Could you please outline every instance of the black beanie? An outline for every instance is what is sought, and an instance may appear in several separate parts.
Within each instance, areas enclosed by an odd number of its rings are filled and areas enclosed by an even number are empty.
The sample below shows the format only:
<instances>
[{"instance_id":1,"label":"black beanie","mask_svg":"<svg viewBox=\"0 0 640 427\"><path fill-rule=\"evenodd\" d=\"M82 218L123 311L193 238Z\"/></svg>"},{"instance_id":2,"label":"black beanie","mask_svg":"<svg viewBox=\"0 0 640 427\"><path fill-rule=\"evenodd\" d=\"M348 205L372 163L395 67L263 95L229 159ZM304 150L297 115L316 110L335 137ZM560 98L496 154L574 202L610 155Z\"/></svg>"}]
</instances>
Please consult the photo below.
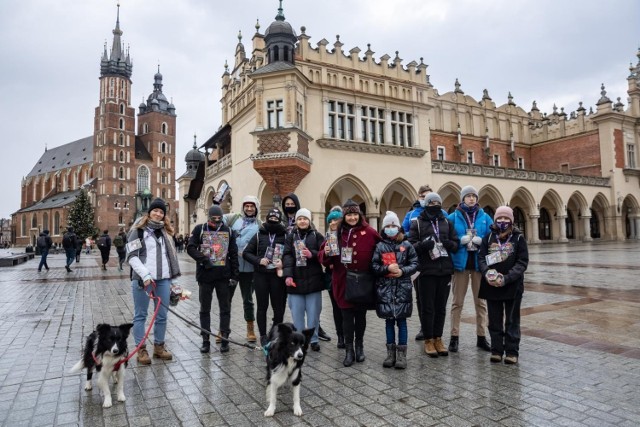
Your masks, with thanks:
<instances>
[{"instance_id":1,"label":"black beanie","mask_svg":"<svg viewBox=\"0 0 640 427\"><path fill-rule=\"evenodd\" d=\"M165 215L166 215L166 204L164 200L160 198L157 198L153 200L149 206L148 213L149 213L154 209L158 208L162 210Z\"/></svg>"},{"instance_id":2,"label":"black beanie","mask_svg":"<svg viewBox=\"0 0 640 427\"><path fill-rule=\"evenodd\" d=\"M275 208L273 208L267 213L266 218L267 222L271 217L276 217L279 223L280 222L282 221L282 213L279 209Z\"/></svg>"},{"instance_id":3,"label":"black beanie","mask_svg":"<svg viewBox=\"0 0 640 427\"><path fill-rule=\"evenodd\" d=\"M221 217L223 216L223 212L220 206L214 204L209 208L208 215L209 218L216 216Z\"/></svg>"},{"instance_id":4,"label":"black beanie","mask_svg":"<svg viewBox=\"0 0 640 427\"><path fill-rule=\"evenodd\" d=\"M351 199L348 199L342 207L343 213L346 217L347 214L354 213L361 214L361 212L358 204Z\"/></svg>"}]
</instances>

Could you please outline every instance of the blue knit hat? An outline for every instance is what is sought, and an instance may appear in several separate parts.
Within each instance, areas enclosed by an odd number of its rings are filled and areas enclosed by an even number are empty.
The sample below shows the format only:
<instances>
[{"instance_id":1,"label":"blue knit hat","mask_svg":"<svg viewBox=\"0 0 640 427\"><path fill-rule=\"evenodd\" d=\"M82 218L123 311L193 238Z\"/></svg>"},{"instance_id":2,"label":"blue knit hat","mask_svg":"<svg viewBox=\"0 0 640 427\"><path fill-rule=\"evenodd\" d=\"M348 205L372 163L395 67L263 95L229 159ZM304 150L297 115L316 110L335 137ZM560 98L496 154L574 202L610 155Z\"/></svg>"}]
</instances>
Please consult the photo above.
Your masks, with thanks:
<instances>
[{"instance_id":1,"label":"blue knit hat","mask_svg":"<svg viewBox=\"0 0 640 427\"><path fill-rule=\"evenodd\" d=\"M341 219L343 216L341 212L339 211L333 211L328 214L326 219L327 223L329 223L333 220L337 219Z\"/></svg>"}]
</instances>

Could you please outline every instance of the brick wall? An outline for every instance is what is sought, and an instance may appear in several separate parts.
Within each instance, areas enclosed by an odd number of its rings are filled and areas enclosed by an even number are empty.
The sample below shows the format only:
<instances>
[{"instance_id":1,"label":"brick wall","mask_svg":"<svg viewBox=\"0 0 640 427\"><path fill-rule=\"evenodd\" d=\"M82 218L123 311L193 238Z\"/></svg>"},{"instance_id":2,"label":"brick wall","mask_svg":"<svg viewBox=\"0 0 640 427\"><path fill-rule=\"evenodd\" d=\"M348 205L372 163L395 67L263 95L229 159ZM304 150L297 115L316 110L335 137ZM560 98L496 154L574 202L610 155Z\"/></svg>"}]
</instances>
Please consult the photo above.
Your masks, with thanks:
<instances>
[{"instance_id":1,"label":"brick wall","mask_svg":"<svg viewBox=\"0 0 640 427\"><path fill-rule=\"evenodd\" d=\"M624 168L625 166L624 144L623 141L623 133L621 129L614 129L614 142L615 164L616 168Z\"/></svg>"},{"instance_id":2,"label":"brick wall","mask_svg":"<svg viewBox=\"0 0 640 427\"><path fill-rule=\"evenodd\" d=\"M271 153L288 152L290 147L289 140L290 140L288 132L280 132L278 133L263 134L258 137L258 151L264 154Z\"/></svg>"},{"instance_id":3,"label":"brick wall","mask_svg":"<svg viewBox=\"0 0 640 427\"><path fill-rule=\"evenodd\" d=\"M531 157L530 168L539 171L568 173L580 175L593 176L601 176L601 168L600 145L599 136L597 131L592 131L586 133L549 142L535 145L531 149ZM569 168L561 166L567 163Z\"/></svg>"}]
</instances>

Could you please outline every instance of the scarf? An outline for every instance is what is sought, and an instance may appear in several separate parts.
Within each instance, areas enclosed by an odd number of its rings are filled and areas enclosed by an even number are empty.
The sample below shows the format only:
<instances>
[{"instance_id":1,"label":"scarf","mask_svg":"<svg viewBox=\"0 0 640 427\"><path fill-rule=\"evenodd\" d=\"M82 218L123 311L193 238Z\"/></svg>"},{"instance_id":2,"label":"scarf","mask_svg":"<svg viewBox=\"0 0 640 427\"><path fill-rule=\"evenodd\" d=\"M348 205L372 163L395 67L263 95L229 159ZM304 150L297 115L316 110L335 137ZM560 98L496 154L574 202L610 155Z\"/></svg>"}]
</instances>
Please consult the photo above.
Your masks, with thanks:
<instances>
[{"instance_id":1,"label":"scarf","mask_svg":"<svg viewBox=\"0 0 640 427\"><path fill-rule=\"evenodd\" d=\"M147 227L157 233L159 230L165 242L166 250L169 264L169 268L171 279L181 275L180 269L175 248L172 237L168 235L164 226L164 222L158 222L150 219L147 223ZM161 249L159 246L156 253L161 254ZM160 246L158 242L157 241L157 245Z\"/></svg>"},{"instance_id":2,"label":"scarf","mask_svg":"<svg viewBox=\"0 0 640 427\"><path fill-rule=\"evenodd\" d=\"M461 202L458 207L459 207L459 209L467 213L467 214L471 214L478 211L479 207L479 204L476 203L474 206L470 207L469 207L463 202Z\"/></svg>"}]
</instances>

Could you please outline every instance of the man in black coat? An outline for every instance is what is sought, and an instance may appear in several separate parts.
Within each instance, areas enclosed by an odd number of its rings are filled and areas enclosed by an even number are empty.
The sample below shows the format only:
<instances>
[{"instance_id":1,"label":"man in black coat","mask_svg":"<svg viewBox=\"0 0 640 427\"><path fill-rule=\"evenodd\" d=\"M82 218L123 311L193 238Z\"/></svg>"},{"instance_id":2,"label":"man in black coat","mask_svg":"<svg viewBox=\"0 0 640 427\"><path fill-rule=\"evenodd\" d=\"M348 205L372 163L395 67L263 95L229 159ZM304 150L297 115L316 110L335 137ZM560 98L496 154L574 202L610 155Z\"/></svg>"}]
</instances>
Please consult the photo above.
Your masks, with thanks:
<instances>
[{"instance_id":1,"label":"man in black coat","mask_svg":"<svg viewBox=\"0 0 640 427\"><path fill-rule=\"evenodd\" d=\"M196 225L192 232L187 245L187 253L197 262L196 277L199 287L200 315L200 327L211 332L211 306L214 289L217 295L220 317L219 332L223 338L219 352L229 352L229 345L227 339L230 333L230 322L231 310L229 285L237 283L239 276L239 270L238 251L235 237L230 228L223 223L223 211L218 205L214 205L208 210L208 223ZM210 350L210 335L202 332L203 344L200 351L207 354Z\"/></svg>"},{"instance_id":2,"label":"man in black coat","mask_svg":"<svg viewBox=\"0 0 640 427\"><path fill-rule=\"evenodd\" d=\"M38 267L38 272L41 272L43 265L48 272L49 268L47 262L48 253L53 244L51 237L49 235L49 230L43 230L38 239L37 240L37 245L40 251L41 255L41 260Z\"/></svg>"}]
</instances>

